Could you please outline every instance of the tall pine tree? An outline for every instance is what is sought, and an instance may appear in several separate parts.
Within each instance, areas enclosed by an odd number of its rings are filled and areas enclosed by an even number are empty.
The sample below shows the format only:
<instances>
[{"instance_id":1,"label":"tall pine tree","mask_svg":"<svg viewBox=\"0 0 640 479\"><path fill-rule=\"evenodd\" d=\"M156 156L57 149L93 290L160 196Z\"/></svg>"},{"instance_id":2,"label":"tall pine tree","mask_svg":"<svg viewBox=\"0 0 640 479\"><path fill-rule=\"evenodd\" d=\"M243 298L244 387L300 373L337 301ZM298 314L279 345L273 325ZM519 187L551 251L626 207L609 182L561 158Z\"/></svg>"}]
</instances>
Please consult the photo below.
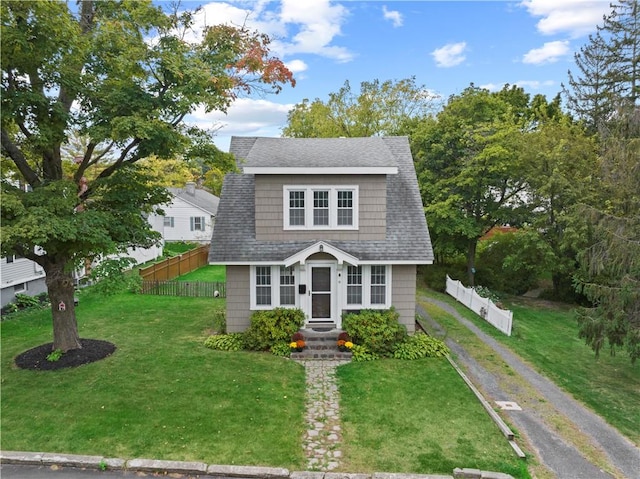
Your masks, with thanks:
<instances>
[{"instance_id":1,"label":"tall pine tree","mask_svg":"<svg viewBox=\"0 0 640 479\"><path fill-rule=\"evenodd\" d=\"M637 105L640 89L640 11L638 0L620 0L615 4L611 4L612 12L604 17L602 26L598 26L598 33L589 37L588 43L574 56L578 71L575 75L569 70L568 86L563 86L568 106L576 117L582 119L591 132L595 132L602 122L610 120L617 110L624 105Z\"/></svg>"}]
</instances>

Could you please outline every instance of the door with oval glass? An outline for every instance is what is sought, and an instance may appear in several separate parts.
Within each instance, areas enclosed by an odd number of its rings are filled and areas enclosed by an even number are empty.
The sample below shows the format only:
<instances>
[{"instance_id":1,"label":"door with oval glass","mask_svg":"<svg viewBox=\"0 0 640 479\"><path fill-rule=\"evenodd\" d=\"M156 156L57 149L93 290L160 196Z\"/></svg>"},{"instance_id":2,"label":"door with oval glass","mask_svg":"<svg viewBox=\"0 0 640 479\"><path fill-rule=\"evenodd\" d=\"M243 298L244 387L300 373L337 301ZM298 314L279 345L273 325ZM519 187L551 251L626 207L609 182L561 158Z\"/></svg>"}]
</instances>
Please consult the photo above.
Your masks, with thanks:
<instances>
[{"instance_id":1,"label":"door with oval glass","mask_svg":"<svg viewBox=\"0 0 640 479\"><path fill-rule=\"evenodd\" d=\"M308 315L310 323L326 323L334 321L335 301L335 265L330 263L323 263L321 264L311 264L309 270L309 280L310 288L309 292L310 298L310 314Z\"/></svg>"}]
</instances>

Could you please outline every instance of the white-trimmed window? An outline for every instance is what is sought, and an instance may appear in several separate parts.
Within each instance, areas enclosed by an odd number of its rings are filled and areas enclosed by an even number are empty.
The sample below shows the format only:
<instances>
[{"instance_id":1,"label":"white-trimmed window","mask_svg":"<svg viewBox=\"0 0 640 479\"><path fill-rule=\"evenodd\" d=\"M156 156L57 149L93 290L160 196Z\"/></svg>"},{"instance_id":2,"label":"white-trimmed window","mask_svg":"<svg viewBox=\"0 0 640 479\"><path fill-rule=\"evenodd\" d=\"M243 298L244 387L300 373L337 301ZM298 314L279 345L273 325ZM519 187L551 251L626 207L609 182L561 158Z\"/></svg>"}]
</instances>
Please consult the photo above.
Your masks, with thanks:
<instances>
[{"instance_id":1,"label":"white-trimmed window","mask_svg":"<svg viewBox=\"0 0 640 479\"><path fill-rule=\"evenodd\" d=\"M28 290L28 286L26 282L22 282L24 283L15 284L13 287L14 293L20 293L24 292Z\"/></svg>"},{"instance_id":2,"label":"white-trimmed window","mask_svg":"<svg viewBox=\"0 0 640 479\"><path fill-rule=\"evenodd\" d=\"M269 306L272 304L271 291L272 291L271 284L271 266L259 266L255 268L255 301L257 306Z\"/></svg>"},{"instance_id":3,"label":"white-trimmed window","mask_svg":"<svg viewBox=\"0 0 640 479\"><path fill-rule=\"evenodd\" d=\"M288 267L280 266L280 273L279 281L280 287L280 306L295 306L295 272L294 267Z\"/></svg>"},{"instance_id":4,"label":"white-trimmed window","mask_svg":"<svg viewBox=\"0 0 640 479\"><path fill-rule=\"evenodd\" d=\"M349 265L347 268L347 304L352 305L362 305L362 266L353 266Z\"/></svg>"},{"instance_id":5,"label":"white-trimmed window","mask_svg":"<svg viewBox=\"0 0 640 479\"><path fill-rule=\"evenodd\" d=\"M284 229L288 230L295 229L358 229L358 186L285 185L283 195L284 213Z\"/></svg>"},{"instance_id":6,"label":"white-trimmed window","mask_svg":"<svg viewBox=\"0 0 640 479\"><path fill-rule=\"evenodd\" d=\"M191 231L204 231L205 229L205 217L191 217L190 219L190 223Z\"/></svg>"},{"instance_id":7,"label":"white-trimmed window","mask_svg":"<svg viewBox=\"0 0 640 479\"><path fill-rule=\"evenodd\" d=\"M271 309L277 307L295 307L297 302L296 285L297 272L295 266L289 267L279 266L253 266L250 268L251 282L250 301L251 309Z\"/></svg>"},{"instance_id":8,"label":"white-trimmed window","mask_svg":"<svg viewBox=\"0 0 640 479\"><path fill-rule=\"evenodd\" d=\"M384 265L365 265L357 266L347 265L346 298L346 303L348 308L387 308L391 307L391 290L389 286L391 283L391 267Z\"/></svg>"},{"instance_id":9,"label":"white-trimmed window","mask_svg":"<svg viewBox=\"0 0 640 479\"><path fill-rule=\"evenodd\" d=\"M174 217L164 217L164 226L173 228L174 226Z\"/></svg>"}]
</instances>

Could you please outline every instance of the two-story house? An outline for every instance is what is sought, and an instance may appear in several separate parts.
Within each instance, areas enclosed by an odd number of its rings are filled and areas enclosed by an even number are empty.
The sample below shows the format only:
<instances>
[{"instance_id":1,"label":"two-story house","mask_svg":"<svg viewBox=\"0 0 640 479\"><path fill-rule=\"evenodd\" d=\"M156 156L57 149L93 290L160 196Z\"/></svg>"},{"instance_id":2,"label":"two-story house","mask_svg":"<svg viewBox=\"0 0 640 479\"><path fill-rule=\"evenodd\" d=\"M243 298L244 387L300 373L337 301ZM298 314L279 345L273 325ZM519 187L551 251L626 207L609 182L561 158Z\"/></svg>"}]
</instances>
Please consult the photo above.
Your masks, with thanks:
<instances>
[{"instance_id":1,"label":"two-story house","mask_svg":"<svg viewBox=\"0 0 640 479\"><path fill-rule=\"evenodd\" d=\"M227 328L229 332L243 331L249 326L251 311L279 307L298 307L306 313L306 328L340 328L342 314L347 311L396 308L408 332L415 332L416 265L433 263L433 253L407 137L329 138L300 139L296 138L232 137L230 150L236 157L243 173L226 175L218 215L211 242L210 263L227 265Z\"/></svg>"},{"instance_id":2,"label":"two-story house","mask_svg":"<svg viewBox=\"0 0 640 479\"><path fill-rule=\"evenodd\" d=\"M214 224L219 204L220 198L202 189L196 188L196 183L188 182L184 188L167 188L173 197L171 203L163 207L165 214L159 227L162 232L165 241L179 241L208 243L211 239Z\"/></svg>"}]
</instances>

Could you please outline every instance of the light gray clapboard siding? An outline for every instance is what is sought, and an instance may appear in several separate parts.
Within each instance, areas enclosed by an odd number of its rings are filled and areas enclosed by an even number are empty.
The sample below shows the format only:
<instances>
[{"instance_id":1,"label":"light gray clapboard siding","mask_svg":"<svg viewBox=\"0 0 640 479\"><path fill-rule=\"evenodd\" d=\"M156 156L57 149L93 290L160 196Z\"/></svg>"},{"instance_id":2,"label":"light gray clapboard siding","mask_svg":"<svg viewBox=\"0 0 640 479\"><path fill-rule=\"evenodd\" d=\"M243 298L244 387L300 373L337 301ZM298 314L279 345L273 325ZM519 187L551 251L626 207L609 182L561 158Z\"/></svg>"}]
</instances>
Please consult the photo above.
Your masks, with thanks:
<instances>
[{"instance_id":1,"label":"light gray clapboard siding","mask_svg":"<svg viewBox=\"0 0 640 479\"><path fill-rule=\"evenodd\" d=\"M400 315L399 322L407 327L407 332L411 334L415 333L415 312L416 290L416 271L417 269L415 265L394 265L392 271L392 304Z\"/></svg>"},{"instance_id":2,"label":"light gray clapboard siding","mask_svg":"<svg viewBox=\"0 0 640 479\"><path fill-rule=\"evenodd\" d=\"M226 266L226 295L227 315L226 320L228 333L241 332L245 331L249 327L250 307L250 266Z\"/></svg>"},{"instance_id":3,"label":"light gray clapboard siding","mask_svg":"<svg viewBox=\"0 0 640 479\"><path fill-rule=\"evenodd\" d=\"M279 175L255 175L255 213L256 239L260 241L305 240L317 239L320 234L325 240L384 240L386 236L386 211L387 181L385 175L327 175L319 176ZM322 185L326 186L355 185L359 186L359 229L354 231L336 230L295 231L284 230L283 213L283 185Z\"/></svg>"},{"instance_id":4,"label":"light gray clapboard siding","mask_svg":"<svg viewBox=\"0 0 640 479\"><path fill-rule=\"evenodd\" d=\"M4 256L0 261L0 306L3 307L7 304L14 301L15 297L15 286L27 283L27 290L19 292L33 296L47 291L45 280L45 274L41 267L34 262L25 258L20 258L16 259L12 262L8 263Z\"/></svg>"}]
</instances>

